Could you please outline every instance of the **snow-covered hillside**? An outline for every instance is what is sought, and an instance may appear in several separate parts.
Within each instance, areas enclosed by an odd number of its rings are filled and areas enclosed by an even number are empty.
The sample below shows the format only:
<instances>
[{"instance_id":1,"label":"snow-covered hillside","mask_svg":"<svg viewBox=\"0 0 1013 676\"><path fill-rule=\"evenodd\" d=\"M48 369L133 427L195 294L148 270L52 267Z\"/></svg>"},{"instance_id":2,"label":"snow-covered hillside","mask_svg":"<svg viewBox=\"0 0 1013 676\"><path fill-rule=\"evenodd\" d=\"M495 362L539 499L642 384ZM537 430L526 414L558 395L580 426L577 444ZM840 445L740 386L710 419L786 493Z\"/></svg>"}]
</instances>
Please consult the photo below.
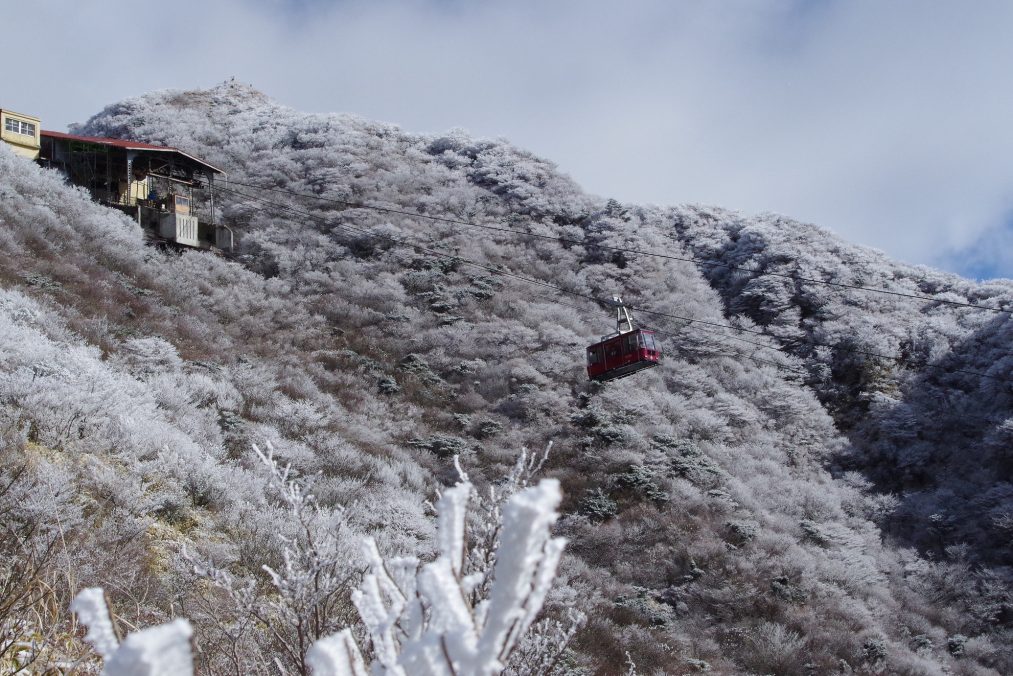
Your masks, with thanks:
<instances>
[{"instance_id":1,"label":"snow-covered hillside","mask_svg":"<svg viewBox=\"0 0 1013 676\"><path fill-rule=\"evenodd\" d=\"M193 625L197 666L207 673L299 672L304 647L293 618L315 616L314 639L355 623L349 592L359 583L359 538L371 534L384 555L435 556L434 520L426 503L457 480L454 455L483 492L508 472L521 448L554 447L542 474L560 479L564 496L556 531L570 540L543 614L566 623L574 609L588 618L553 667L556 673L621 673L630 657L640 673L1013 673L1012 537L1013 533L1013 364L1010 314L810 283L799 276L998 308L1012 307L1013 282L978 284L926 269L902 266L813 227L770 215L752 218L706 207L637 207L585 194L550 163L501 141L478 140L460 132L426 137L350 116L298 113L241 84L227 83L211 90L155 93L108 107L79 131L173 145L227 168L224 217L242 238L234 260L193 252L175 256L143 247L137 226L0 147L0 301L3 474L0 508L15 535L3 544L7 579L28 579L25 604L0 604L0 659L12 660L11 643L39 636L38 664L75 659L85 648L67 634L69 600L84 586L103 586L121 625L131 629L185 616ZM605 386L586 382L582 348L611 329L609 312L585 297L606 298L619 291L663 337L663 366ZM325 608L285 606L262 566L283 570L285 549L325 541L347 575L335 575ZM252 447L269 445L317 498L321 510L301 524ZM513 234L425 218L433 216L512 229ZM208 579L210 570L228 570L233 593ZM536 672L521 650L509 673ZM415 214L353 208L354 202ZM681 258L617 252L602 245Z\"/></svg>"}]
</instances>

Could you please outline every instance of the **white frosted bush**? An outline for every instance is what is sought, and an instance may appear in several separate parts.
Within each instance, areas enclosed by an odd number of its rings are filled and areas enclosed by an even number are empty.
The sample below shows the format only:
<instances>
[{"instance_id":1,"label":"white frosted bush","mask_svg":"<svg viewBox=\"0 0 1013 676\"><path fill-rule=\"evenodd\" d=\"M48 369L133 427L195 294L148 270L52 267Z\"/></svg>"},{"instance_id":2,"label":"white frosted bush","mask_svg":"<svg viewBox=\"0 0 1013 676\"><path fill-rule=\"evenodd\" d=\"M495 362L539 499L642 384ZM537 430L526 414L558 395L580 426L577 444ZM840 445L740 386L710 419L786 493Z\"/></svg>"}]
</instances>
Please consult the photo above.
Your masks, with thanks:
<instances>
[{"instance_id":1,"label":"white frosted bush","mask_svg":"<svg viewBox=\"0 0 1013 676\"><path fill-rule=\"evenodd\" d=\"M455 674L491 675L500 673L542 607L562 551L564 541L549 534L561 496L557 481L545 479L536 486L525 488L511 496L503 505L500 544L491 557L494 563L476 567L465 536L466 509L473 490L467 480L446 491L437 505L439 516L439 555L435 561L423 565L413 557L383 560L370 539L365 546L370 568L353 600L369 635L374 655L372 673L393 676L416 674L451 676ZM366 673L362 655L347 629L318 643L310 654L318 675L360 676ZM475 591L481 587L489 590L476 599Z\"/></svg>"},{"instance_id":2,"label":"white frosted bush","mask_svg":"<svg viewBox=\"0 0 1013 676\"><path fill-rule=\"evenodd\" d=\"M492 499L481 506L486 520L477 528L475 541L467 540L467 509L475 491L465 475L459 484L445 491L437 504L439 555L426 565L412 556L384 560L370 537L363 544L369 569L352 598L371 642L373 664L369 668L349 628L326 636L304 649L304 656L293 655L300 674L311 668L315 676L365 676L369 673L393 676L490 676L503 672L540 612L556 572L565 541L550 534L561 498L558 480L546 479L533 486L526 486L526 475L535 465L525 465L523 456L507 483L503 502ZM102 589L92 587L79 593L71 607L88 630L86 639L103 660L105 676L164 676L193 673L189 622L181 620L131 633L121 644L117 639ZM285 567L280 571L264 566L277 592L277 601L255 611L262 618L277 616L297 629L300 637L315 630L301 622L332 610L329 599L342 582L334 578L339 552L318 549L329 541L317 534L305 543L294 542L285 552ZM574 630L542 623L535 639L525 644L526 656L535 664L550 664L572 638ZM308 519L313 512L311 497L264 453L260 456L272 471L274 485L297 519ZM223 570L210 570L205 574L230 589L232 581ZM301 647L299 643L285 643L289 650Z\"/></svg>"}]
</instances>

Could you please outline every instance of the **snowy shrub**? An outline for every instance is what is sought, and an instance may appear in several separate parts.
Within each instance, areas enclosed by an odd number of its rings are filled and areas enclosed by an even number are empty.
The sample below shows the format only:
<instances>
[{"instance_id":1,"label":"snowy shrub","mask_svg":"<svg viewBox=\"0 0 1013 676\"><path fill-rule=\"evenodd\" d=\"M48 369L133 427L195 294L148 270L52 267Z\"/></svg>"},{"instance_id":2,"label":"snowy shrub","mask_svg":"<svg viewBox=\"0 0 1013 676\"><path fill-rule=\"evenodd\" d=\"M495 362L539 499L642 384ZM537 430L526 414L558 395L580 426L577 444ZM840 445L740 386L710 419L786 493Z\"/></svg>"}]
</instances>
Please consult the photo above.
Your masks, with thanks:
<instances>
[{"instance_id":1,"label":"snowy shrub","mask_svg":"<svg viewBox=\"0 0 1013 676\"><path fill-rule=\"evenodd\" d=\"M416 354L410 354L400 360L398 364L398 368L405 372L416 376L419 380L428 385L436 385L442 383L442 379L430 367L426 360Z\"/></svg>"},{"instance_id":2,"label":"snowy shrub","mask_svg":"<svg viewBox=\"0 0 1013 676\"><path fill-rule=\"evenodd\" d=\"M587 430L594 435L595 439L606 445L614 445L629 441L633 435L629 425L632 419L622 411L613 411L608 413L596 407L591 407L571 415L571 421L578 426Z\"/></svg>"},{"instance_id":3,"label":"snowy shrub","mask_svg":"<svg viewBox=\"0 0 1013 676\"><path fill-rule=\"evenodd\" d=\"M653 469L642 465L633 465L625 472L615 477L616 485L635 494L640 499L663 504L669 500L669 495L658 485L656 475Z\"/></svg>"},{"instance_id":4,"label":"snowy shrub","mask_svg":"<svg viewBox=\"0 0 1013 676\"><path fill-rule=\"evenodd\" d=\"M42 274L34 273L29 273L25 275L25 280L28 285L42 290L51 292L60 290L63 285Z\"/></svg>"},{"instance_id":5,"label":"snowy shrub","mask_svg":"<svg viewBox=\"0 0 1013 676\"><path fill-rule=\"evenodd\" d=\"M802 666L806 641L803 635L779 623L764 621L754 628L747 640L752 652L747 661L756 671L763 673L803 673Z\"/></svg>"},{"instance_id":6,"label":"snowy shrub","mask_svg":"<svg viewBox=\"0 0 1013 676\"><path fill-rule=\"evenodd\" d=\"M397 382L394 378L387 376L380 378L377 382L377 389L382 394L388 395L397 394L401 389Z\"/></svg>"},{"instance_id":7,"label":"snowy shrub","mask_svg":"<svg viewBox=\"0 0 1013 676\"><path fill-rule=\"evenodd\" d=\"M783 600L793 604L799 604L804 602L807 598L807 593L802 589L787 576L784 575L773 578L771 582L771 591L774 595Z\"/></svg>"},{"instance_id":8,"label":"snowy shrub","mask_svg":"<svg viewBox=\"0 0 1013 676\"><path fill-rule=\"evenodd\" d=\"M41 458L31 458L25 451L23 437L7 433L0 441L0 519L4 533L0 540L0 670L9 673L27 672L45 664L45 653L51 652L59 628L60 612L52 607L56 600L60 569L71 564L64 548L68 540L62 529L67 528L71 545L75 544L73 533L80 521L80 508L73 504L64 473Z\"/></svg>"},{"instance_id":9,"label":"snowy shrub","mask_svg":"<svg viewBox=\"0 0 1013 676\"><path fill-rule=\"evenodd\" d=\"M426 451L434 454L439 458L444 459L473 452L466 440L454 436L446 435L433 435L426 437L416 437L408 442L409 446L416 449Z\"/></svg>"},{"instance_id":10,"label":"snowy shrub","mask_svg":"<svg viewBox=\"0 0 1013 676\"><path fill-rule=\"evenodd\" d=\"M731 521L724 523L727 529L733 542L737 544L742 544L753 540L759 532L759 527L757 523L742 521Z\"/></svg>"},{"instance_id":11,"label":"snowy shrub","mask_svg":"<svg viewBox=\"0 0 1013 676\"><path fill-rule=\"evenodd\" d=\"M693 658L687 658L686 663L696 672L706 673L711 671L711 665L706 661Z\"/></svg>"},{"instance_id":12,"label":"snowy shrub","mask_svg":"<svg viewBox=\"0 0 1013 676\"><path fill-rule=\"evenodd\" d=\"M947 649L949 653L955 657L960 657L964 654L966 645L968 641L967 637L961 634L955 634L947 637Z\"/></svg>"},{"instance_id":13,"label":"snowy shrub","mask_svg":"<svg viewBox=\"0 0 1013 676\"><path fill-rule=\"evenodd\" d=\"M661 626L671 623L674 619L673 607L659 601L649 590L635 587L632 594L621 596L615 600L616 606L630 611L640 620L650 625Z\"/></svg>"},{"instance_id":14,"label":"snowy shrub","mask_svg":"<svg viewBox=\"0 0 1013 676\"><path fill-rule=\"evenodd\" d=\"M478 277L471 279L471 285L468 289L468 293L480 300L487 300L495 296L497 290L502 286L497 279L489 277Z\"/></svg>"},{"instance_id":15,"label":"snowy shrub","mask_svg":"<svg viewBox=\"0 0 1013 676\"><path fill-rule=\"evenodd\" d=\"M268 445L266 451L254 450L268 474L267 481L294 531L289 537L281 534L282 556L277 568L264 564L262 568L271 583L269 593L253 579L238 579L225 568L196 560L184 551L184 556L194 561L196 574L220 589L230 601L235 614L248 617L270 636L270 645L277 654L272 660L302 674L309 674L307 653L312 643L334 632L345 620L349 611L348 593L359 573L353 565L352 540L342 511L322 507L313 494L308 492L304 482L295 477L289 467L281 467L275 458L273 446Z\"/></svg>"},{"instance_id":16,"label":"snowy shrub","mask_svg":"<svg viewBox=\"0 0 1013 676\"><path fill-rule=\"evenodd\" d=\"M802 520L799 524L804 538L813 543L822 546L830 545L833 539L816 523L810 520Z\"/></svg>"},{"instance_id":17,"label":"snowy shrub","mask_svg":"<svg viewBox=\"0 0 1013 676\"><path fill-rule=\"evenodd\" d=\"M411 675L499 674L510 665L510 674L556 663L574 634L558 623L535 623L556 572L565 541L549 535L561 497L557 482L546 479L531 487L526 483L541 464L522 455L498 499L494 493L479 506L484 518L471 541L467 537L467 508L475 493L465 474L456 486L445 491L437 505L440 552L435 560L425 565L412 556L383 560L370 537L364 544L368 571L351 597L369 637L374 666L369 669L350 629L320 637L319 626L302 626L295 610L314 622L328 621L335 613L324 605L333 593L333 551L314 551L308 560L296 544L286 552L286 570L277 572L265 566L282 601L254 612L259 620L270 622L277 612L300 630L292 639L317 640L312 644L282 642L281 649L301 652L280 656L302 674L320 676L364 676L368 673ZM185 619L131 633L121 644L117 638L102 589L92 587L79 593L71 606L88 630L86 638L104 662L103 673L112 676L164 676L193 673L190 625ZM313 500L267 454L261 456L297 521L309 518ZM244 596L225 571L215 570L204 573L234 596Z\"/></svg>"},{"instance_id":18,"label":"snowy shrub","mask_svg":"<svg viewBox=\"0 0 1013 676\"><path fill-rule=\"evenodd\" d=\"M718 485L726 475L722 468L708 456L704 454L696 444L688 441L675 439L667 436L660 436L653 439L655 446L666 450L670 465L670 471L673 476L684 478L696 485L709 488Z\"/></svg>"},{"instance_id":19,"label":"snowy shrub","mask_svg":"<svg viewBox=\"0 0 1013 676\"><path fill-rule=\"evenodd\" d=\"M580 512L586 515L594 521L604 521L615 517L619 511L619 507L617 503L606 494L599 488L588 491L586 495L580 500Z\"/></svg>"},{"instance_id":20,"label":"snowy shrub","mask_svg":"<svg viewBox=\"0 0 1013 676\"><path fill-rule=\"evenodd\" d=\"M862 648L863 656L866 662L876 665L882 662L887 657L887 648L885 642L879 638L870 638L863 643Z\"/></svg>"},{"instance_id":21,"label":"snowy shrub","mask_svg":"<svg viewBox=\"0 0 1013 676\"><path fill-rule=\"evenodd\" d=\"M496 420L487 419L479 422L476 428L475 433L476 437L480 439L486 439L498 435L503 431L504 427L503 423Z\"/></svg>"}]
</instances>

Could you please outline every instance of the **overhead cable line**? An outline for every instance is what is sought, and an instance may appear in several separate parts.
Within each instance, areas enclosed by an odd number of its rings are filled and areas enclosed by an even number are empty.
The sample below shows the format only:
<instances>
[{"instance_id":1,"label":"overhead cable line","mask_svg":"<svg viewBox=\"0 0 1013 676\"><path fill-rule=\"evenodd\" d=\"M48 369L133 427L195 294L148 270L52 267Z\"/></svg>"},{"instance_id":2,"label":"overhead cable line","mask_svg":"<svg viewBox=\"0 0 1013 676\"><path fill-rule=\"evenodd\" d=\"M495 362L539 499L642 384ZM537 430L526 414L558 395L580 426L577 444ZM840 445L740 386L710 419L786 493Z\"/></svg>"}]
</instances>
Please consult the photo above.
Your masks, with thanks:
<instances>
[{"instance_id":1,"label":"overhead cable line","mask_svg":"<svg viewBox=\"0 0 1013 676\"><path fill-rule=\"evenodd\" d=\"M338 229L360 233L401 244L438 257L451 260L484 270L492 274L512 278L527 283L544 287L562 293L586 299L604 307L609 305L595 296L564 288L554 284L514 273L455 255L429 248L414 242L388 235L379 234L371 231L346 224L333 223L324 217L301 211L292 207L232 189L225 190L261 203L314 219ZM729 329L769 337L764 332L710 321L630 306L635 312L654 315L670 319L711 327ZM723 333L704 330L710 334L746 343L782 354L781 350L777 346L764 344ZM584 312L584 308L556 300L555 303ZM761 362L792 370L788 367L771 361L756 359ZM681 335L671 331L657 331L672 336ZM748 354L736 352L735 355L751 358Z\"/></svg>"},{"instance_id":2,"label":"overhead cable line","mask_svg":"<svg viewBox=\"0 0 1013 676\"><path fill-rule=\"evenodd\" d=\"M240 182L230 179L228 183L249 188L274 192L338 204L353 209L369 210L406 216L468 227L509 233L526 237L555 241L585 247L633 255L640 255L685 262L690 262L752 273L758 273L793 280L912 299L928 303L935 303L983 310L1000 313L1009 313L1009 310L972 303L942 299L934 297L813 278L800 275L757 270L752 268L695 256L678 256L624 247L619 247L559 236L525 232L512 228L414 212L403 209L363 203Z\"/></svg>"},{"instance_id":3,"label":"overhead cable line","mask_svg":"<svg viewBox=\"0 0 1013 676\"><path fill-rule=\"evenodd\" d=\"M742 357L758 363L772 366L780 370L808 379L811 375L809 372L770 360L757 357L753 354L748 354L744 352L715 350L713 354ZM706 331L710 334L729 339L744 342L759 347L774 350L778 355L784 355L777 347L717 332ZM695 341L694 337L681 332L676 332L659 329L648 325L643 325L644 328L660 335L666 335L672 338L688 338ZM979 420L991 425L997 425L1001 421L981 416L963 412L958 414L961 418ZM553 303L561 306L583 311L581 307L552 298ZM698 345L704 342L697 340ZM547 296L539 296L547 300Z\"/></svg>"},{"instance_id":4,"label":"overhead cable line","mask_svg":"<svg viewBox=\"0 0 1013 676\"><path fill-rule=\"evenodd\" d=\"M778 346L750 340L736 336L711 330L701 329L706 333L721 338L732 340L772 351L783 356L783 351ZM642 323L643 328L662 335L666 335L670 337L686 338L702 342L695 337L685 333L682 329L675 331L662 329ZM803 375L809 375L808 373L776 362L761 359L760 362L773 365ZM583 312L584 308L552 298L553 303ZM735 355L750 357L744 353L736 352ZM638 312L644 312L644 310L630 307ZM687 320L691 323L696 323L700 320Z\"/></svg>"},{"instance_id":5,"label":"overhead cable line","mask_svg":"<svg viewBox=\"0 0 1013 676\"><path fill-rule=\"evenodd\" d=\"M812 375L808 372L785 364L762 358L757 357L753 354L749 354L742 352L733 353L759 363L767 364L807 379ZM730 340L741 341L759 348L771 350L783 357L784 353L775 346L768 345L739 338L725 334L717 334L713 332L708 332L713 335ZM678 337L695 340L693 336L662 329L648 325L643 325L646 329L655 333L673 338ZM714 341L715 344L721 347L728 347L722 342ZM702 345L703 341L696 339L697 345ZM720 350L716 350L720 354L725 354Z\"/></svg>"},{"instance_id":6,"label":"overhead cable line","mask_svg":"<svg viewBox=\"0 0 1013 676\"><path fill-rule=\"evenodd\" d=\"M257 196L232 189L226 191L321 222L332 227L347 230L412 247L439 257L449 259L475 267L497 275L509 277L532 284L545 287L559 292L589 300L603 307L612 307L599 298L592 295L569 289L541 280L520 275L501 268L481 263L449 253L439 251L405 239L379 233L358 227L334 222L327 218ZM751 329L695 318L638 307L628 306L637 312L692 323L742 332L768 337L768 334L760 330ZM770 349L778 349L772 345Z\"/></svg>"},{"instance_id":7,"label":"overhead cable line","mask_svg":"<svg viewBox=\"0 0 1013 676\"><path fill-rule=\"evenodd\" d=\"M758 358L753 355L742 352L725 352L717 349L715 353L730 356L738 356L750 359L756 362L774 366L780 369L805 377L809 375L809 373L774 361ZM753 341L728 334L705 329L701 329L706 333L715 336L744 343L773 351L778 354L783 356L783 352L776 346ZM660 335L665 335L671 338L681 338L695 341L698 345L702 345L704 341L681 331L664 330L648 325L641 325L646 329ZM553 298L552 302L557 305L577 310L583 312L584 308ZM725 345L714 340L714 344ZM539 296L547 300L547 296Z\"/></svg>"},{"instance_id":8,"label":"overhead cable line","mask_svg":"<svg viewBox=\"0 0 1013 676\"><path fill-rule=\"evenodd\" d=\"M548 288L570 295L587 299L602 306L609 305L597 297L562 287L545 281L527 277L495 267L429 248L402 238L382 234L347 224L335 223L329 218L301 210L291 206L233 189L226 189L226 191L298 215L312 219L335 228L351 231L415 248L435 256L452 260L485 270L493 274L509 277L531 284ZM719 328L769 337L765 331L752 329L638 307L630 306L636 312ZM915 366L910 361L903 358L844 346L818 342L810 339L810 345L884 359L910 366ZM952 369L932 364L920 364L919 367L941 370L950 373L959 373L1006 381L1001 377L979 372L960 369ZM772 345L770 349L779 350Z\"/></svg>"},{"instance_id":9,"label":"overhead cable line","mask_svg":"<svg viewBox=\"0 0 1013 676\"><path fill-rule=\"evenodd\" d=\"M227 192L297 215L311 219L334 228L358 233L404 245L435 256L459 262L498 275L513 278L521 281L592 301L602 306L609 305L597 297L540 280L481 263L459 256L439 251L405 239L374 232L363 228L335 222L330 218L304 211L294 207L230 188L220 188ZM769 337L768 333L760 330L752 329L633 306L628 306L632 310L644 314ZM807 340L808 345L824 347L842 352L850 352L892 361L909 366L916 366L903 358L850 347ZM960 369L952 369L932 364L921 364L917 367L936 369L951 373L959 373L1006 381L1002 377L979 372ZM775 350L779 349L771 346Z\"/></svg>"}]
</instances>

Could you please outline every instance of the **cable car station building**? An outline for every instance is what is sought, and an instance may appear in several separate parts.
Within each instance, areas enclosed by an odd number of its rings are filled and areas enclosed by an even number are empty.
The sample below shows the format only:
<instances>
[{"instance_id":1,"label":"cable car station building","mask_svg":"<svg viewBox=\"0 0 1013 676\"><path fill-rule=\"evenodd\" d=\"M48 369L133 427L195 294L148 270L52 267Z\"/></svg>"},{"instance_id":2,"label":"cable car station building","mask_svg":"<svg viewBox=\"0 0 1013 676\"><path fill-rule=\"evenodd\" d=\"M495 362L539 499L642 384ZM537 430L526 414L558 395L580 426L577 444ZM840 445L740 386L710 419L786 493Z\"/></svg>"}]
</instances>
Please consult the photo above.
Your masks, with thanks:
<instances>
[{"instance_id":1,"label":"cable car station building","mask_svg":"<svg viewBox=\"0 0 1013 676\"><path fill-rule=\"evenodd\" d=\"M40 147L40 119L8 110L0 109L0 141L4 142L10 146L15 154L33 160L38 160Z\"/></svg>"},{"instance_id":2,"label":"cable car station building","mask_svg":"<svg viewBox=\"0 0 1013 676\"><path fill-rule=\"evenodd\" d=\"M37 158L41 165L59 169L71 183L86 188L96 201L134 217L149 239L162 244L209 249L232 250L234 243L233 231L226 226L215 224L214 179L225 172L210 164L175 148L125 140L75 135L52 131L41 131Z\"/></svg>"}]
</instances>

